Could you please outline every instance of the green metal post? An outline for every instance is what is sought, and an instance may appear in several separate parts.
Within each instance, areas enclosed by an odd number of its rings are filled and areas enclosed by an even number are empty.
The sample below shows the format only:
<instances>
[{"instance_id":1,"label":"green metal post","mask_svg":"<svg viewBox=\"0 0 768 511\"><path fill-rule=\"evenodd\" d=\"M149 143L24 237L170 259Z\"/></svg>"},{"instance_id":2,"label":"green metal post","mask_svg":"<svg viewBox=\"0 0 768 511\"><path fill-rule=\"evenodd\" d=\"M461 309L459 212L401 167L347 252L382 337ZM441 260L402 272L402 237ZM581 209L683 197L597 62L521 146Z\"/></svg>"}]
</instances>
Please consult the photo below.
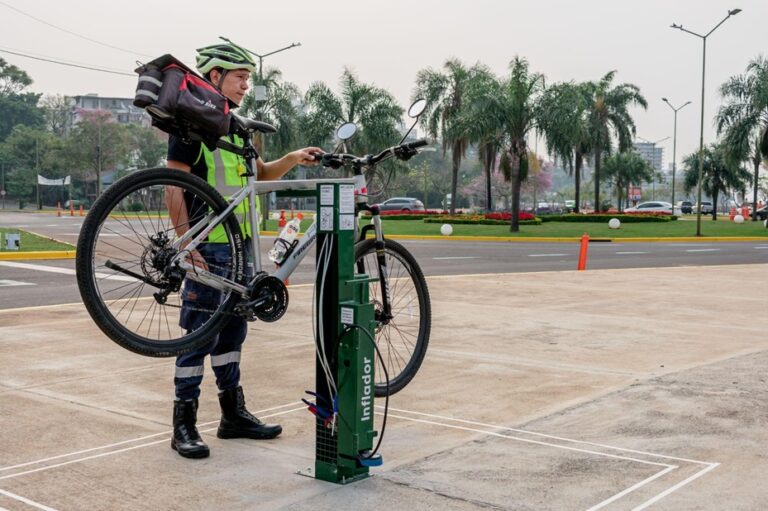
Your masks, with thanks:
<instances>
[{"instance_id":1,"label":"green metal post","mask_svg":"<svg viewBox=\"0 0 768 511\"><path fill-rule=\"evenodd\" d=\"M332 403L335 397L338 407L337 421L330 424L318 417L316 421L316 447L315 478L342 484L367 477L369 468L360 463L360 454L371 451L375 437L373 408L375 353L373 344L363 330L374 333L374 312L368 296L369 278L364 275L354 275L354 186L350 184L320 184L318 188L317 221L318 225L317 260L317 339L323 341L322 346L333 378L337 396L332 395L323 365L317 359L316 390L321 402Z\"/></svg>"}]
</instances>

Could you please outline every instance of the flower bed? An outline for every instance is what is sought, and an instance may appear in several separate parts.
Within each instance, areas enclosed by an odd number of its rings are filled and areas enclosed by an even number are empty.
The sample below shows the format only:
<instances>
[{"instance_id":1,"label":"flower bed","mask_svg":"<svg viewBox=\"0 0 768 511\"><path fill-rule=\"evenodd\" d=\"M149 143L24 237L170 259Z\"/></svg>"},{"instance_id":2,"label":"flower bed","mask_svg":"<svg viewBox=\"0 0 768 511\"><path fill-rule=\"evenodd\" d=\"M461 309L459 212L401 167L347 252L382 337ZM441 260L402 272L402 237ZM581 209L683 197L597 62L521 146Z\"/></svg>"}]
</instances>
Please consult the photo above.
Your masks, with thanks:
<instances>
[{"instance_id":1,"label":"flower bed","mask_svg":"<svg viewBox=\"0 0 768 511\"><path fill-rule=\"evenodd\" d=\"M509 225L511 217L511 215L507 214L508 218L505 220L502 219L488 218L488 215L453 215L455 216L446 215L434 217L426 217L422 220L426 223L468 224L485 225ZM534 217L527 213L527 218L523 219L522 214L518 225L539 225L542 223L541 219Z\"/></svg>"}]
</instances>

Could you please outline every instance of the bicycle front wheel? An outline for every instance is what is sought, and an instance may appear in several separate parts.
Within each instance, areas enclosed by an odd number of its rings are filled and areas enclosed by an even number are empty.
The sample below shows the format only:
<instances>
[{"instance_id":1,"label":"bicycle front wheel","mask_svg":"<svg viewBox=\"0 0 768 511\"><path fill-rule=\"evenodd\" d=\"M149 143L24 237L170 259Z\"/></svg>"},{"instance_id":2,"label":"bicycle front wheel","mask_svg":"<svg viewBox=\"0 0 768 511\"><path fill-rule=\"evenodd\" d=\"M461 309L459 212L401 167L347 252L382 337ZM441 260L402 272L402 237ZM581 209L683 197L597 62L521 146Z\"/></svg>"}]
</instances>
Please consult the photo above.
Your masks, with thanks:
<instances>
[{"instance_id":1,"label":"bicycle front wheel","mask_svg":"<svg viewBox=\"0 0 768 511\"><path fill-rule=\"evenodd\" d=\"M418 264L411 254L400 244L391 240L385 240L385 251L386 270L384 274L389 292L390 314L385 311L382 287L380 283L380 268L375 250L375 240L367 239L356 244L355 255L358 273L364 273L377 280L370 284L369 293L374 305L374 311L377 324L375 339L381 355L375 370L375 396L380 397L387 395L387 383L382 365L386 368L389 378L388 390L390 395L400 391L414 378L422 363L428 346L431 324L431 306L426 281Z\"/></svg>"},{"instance_id":2,"label":"bicycle front wheel","mask_svg":"<svg viewBox=\"0 0 768 511\"><path fill-rule=\"evenodd\" d=\"M95 203L83 223L78 241L76 260L77 281L82 299L91 317L107 336L122 347L139 354L157 357L175 356L197 348L209 342L229 317L239 297L233 291L221 291L192 280L188 273L170 262L179 252L188 262L193 254L173 247L180 234L201 222L208 222L226 209L227 203L216 190L201 179L187 172L163 168L137 171L121 179L107 189ZM209 271L239 284L245 283L243 238L236 218L231 215L210 233L207 246L216 245L216 258L205 257Z\"/></svg>"}]
</instances>

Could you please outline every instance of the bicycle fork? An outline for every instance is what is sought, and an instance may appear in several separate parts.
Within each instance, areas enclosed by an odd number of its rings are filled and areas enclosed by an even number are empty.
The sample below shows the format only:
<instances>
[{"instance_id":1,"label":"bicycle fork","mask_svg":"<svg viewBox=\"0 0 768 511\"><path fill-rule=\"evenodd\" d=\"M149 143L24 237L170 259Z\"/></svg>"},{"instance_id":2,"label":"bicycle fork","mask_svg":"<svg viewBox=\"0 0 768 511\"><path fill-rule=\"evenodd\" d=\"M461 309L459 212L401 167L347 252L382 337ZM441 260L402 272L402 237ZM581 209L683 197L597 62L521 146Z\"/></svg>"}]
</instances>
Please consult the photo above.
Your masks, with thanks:
<instances>
[{"instance_id":1,"label":"bicycle fork","mask_svg":"<svg viewBox=\"0 0 768 511\"><path fill-rule=\"evenodd\" d=\"M381 290L382 299L381 324L387 324L392 317L389 283L384 239L380 216L378 210L372 211L373 215L373 222L375 234L375 239L374 246L376 255L378 274Z\"/></svg>"}]
</instances>

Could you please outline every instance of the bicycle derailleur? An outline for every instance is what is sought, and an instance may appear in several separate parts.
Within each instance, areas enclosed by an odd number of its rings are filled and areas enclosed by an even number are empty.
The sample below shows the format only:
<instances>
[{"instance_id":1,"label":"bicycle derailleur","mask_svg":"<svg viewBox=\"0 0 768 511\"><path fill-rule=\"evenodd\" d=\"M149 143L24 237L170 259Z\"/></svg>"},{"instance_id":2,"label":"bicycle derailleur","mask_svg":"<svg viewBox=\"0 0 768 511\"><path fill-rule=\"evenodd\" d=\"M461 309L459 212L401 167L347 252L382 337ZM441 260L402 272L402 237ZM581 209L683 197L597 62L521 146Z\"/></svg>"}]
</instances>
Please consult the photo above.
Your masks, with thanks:
<instances>
[{"instance_id":1,"label":"bicycle derailleur","mask_svg":"<svg viewBox=\"0 0 768 511\"><path fill-rule=\"evenodd\" d=\"M283 281L262 271L254 277L249 284L249 298L238 303L235 309L235 313L242 316L248 321L254 321L258 319L265 322L274 322L281 318L286 312L289 301L288 291Z\"/></svg>"}]
</instances>

